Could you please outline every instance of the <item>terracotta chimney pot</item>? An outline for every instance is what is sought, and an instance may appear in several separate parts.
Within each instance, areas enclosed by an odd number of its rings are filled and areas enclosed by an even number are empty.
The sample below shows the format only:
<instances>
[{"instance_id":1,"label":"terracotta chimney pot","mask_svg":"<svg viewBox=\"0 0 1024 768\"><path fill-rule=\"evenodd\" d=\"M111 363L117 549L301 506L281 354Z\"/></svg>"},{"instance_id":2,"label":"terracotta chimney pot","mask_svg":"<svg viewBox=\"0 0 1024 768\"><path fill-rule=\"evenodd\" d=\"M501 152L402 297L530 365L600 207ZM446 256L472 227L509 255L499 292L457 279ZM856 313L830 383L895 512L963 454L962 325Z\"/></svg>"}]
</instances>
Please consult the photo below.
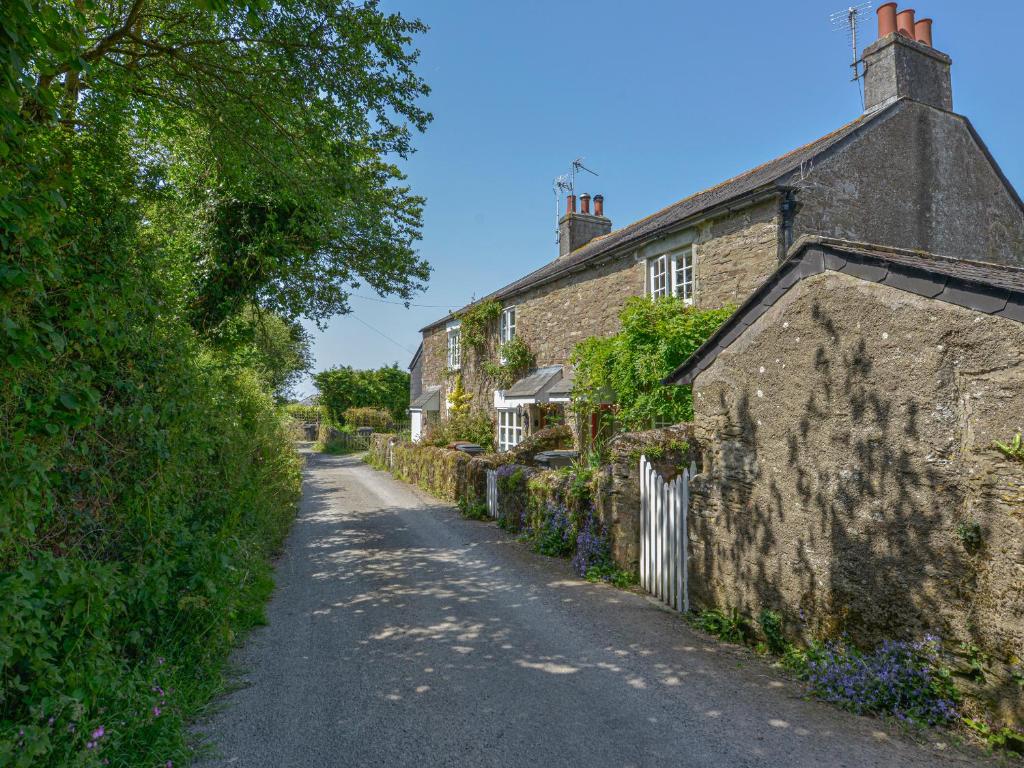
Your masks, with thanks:
<instances>
[{"instance_id":1,"label":"terracotta chimney pot","mask_svg":"<svg viewBox=\"0 0 1024 768\"><path fill-rule=\"evenodd\" d=\"M576 196L573 194L571 194L566 196L566 215L573 214L576 212Z\"/></svg>"},{"instance_id":2,"label":"terracotta chimney pot","mask_svg":"<svg viewBox=\"0 0 1024 768\"><path fill-rule=\"evenodd\" d=\"M877 11L878 23L878 38L881 39L897 31L897 2L888 2L878 7Z\"/></svg>"},{"instance_id":3,"label":"terracotta chimney pot","mask_svg":"<svg viewBox=\"0 0 1024 768\"><path fill-rule=\"evenodd\" d=\"M906 9L899 12L897 16L897 30L900 34L913 40L915 39L915 21L914 19L915 13L914 9Z\"/></svg>"},{"instance_id":4,"label":"terracotta chimney pot","mask_svg":"<svg viewBox=\"0 0 1024 768\"><path fill-rule=\"evenodd\" d=\"M591 198L589 193L584 193L580 196L581 210L581 214L590 214L590 202Z\"/></svg>"},{"instance_id":5,"label":"terracotta chimney pot","mask_svg":"<svg viewBox=\"0 0 1024 768\"><path fill-rule=\"evenodd\" d=\"M933 19L926 18L915 22L915 36L917 41L932 48L932 27Z\"/></svg>"},{"instance_id":6,"label":"terracotta chimney pot","mask_svg":"<svg viewBox=\"0 0 1024 768\"><path fill-rule=\"evenodd\" d=\"M603 195L598 194L593 197L594 207L594 215L600 217L604 217L603 204Z\"/></svg>"}]
</instances>

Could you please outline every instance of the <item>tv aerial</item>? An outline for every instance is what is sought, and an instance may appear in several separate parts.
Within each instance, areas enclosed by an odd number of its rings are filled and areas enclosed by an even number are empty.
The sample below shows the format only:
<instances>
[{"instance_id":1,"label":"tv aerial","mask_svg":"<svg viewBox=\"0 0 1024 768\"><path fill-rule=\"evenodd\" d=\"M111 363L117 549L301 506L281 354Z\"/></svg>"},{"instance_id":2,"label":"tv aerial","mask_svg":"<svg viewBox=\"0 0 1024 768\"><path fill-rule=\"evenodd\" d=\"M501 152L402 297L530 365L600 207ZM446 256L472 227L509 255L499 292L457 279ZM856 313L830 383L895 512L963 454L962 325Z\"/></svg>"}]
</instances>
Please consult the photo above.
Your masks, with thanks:
<instances>
[{"instance_id":1,"label":"tv aerial","mask_svg":"<svg viewBox=\"0 0 1024 768\"><path fill-rule=\"evenodd\" d=\"M582 170L594 176L599 176L597 172L585 166L583 157L577 157L571 162L569 173L557 176L553 181L553 192L555 200L556 243L559 237L558 222L561 216L561 207L563 196L576 195L576 177Z\"/></svg>"},{"instance_id":2,"label":"tv aerial","mask_svg":"<svg viewBox=\"0 0 1024 768\"><path fill-rule=\"evenodd\" d=\"M860 91L860 82L863 78L862 61L859 54L858 37L861 25L865 23L866 17L873 4L869 2L864 2L833 13L829 17L833 31L842 32L851 46L852 56L850 67L854 71L850 81L857 83Z\"/></svg>"}]
</instances>

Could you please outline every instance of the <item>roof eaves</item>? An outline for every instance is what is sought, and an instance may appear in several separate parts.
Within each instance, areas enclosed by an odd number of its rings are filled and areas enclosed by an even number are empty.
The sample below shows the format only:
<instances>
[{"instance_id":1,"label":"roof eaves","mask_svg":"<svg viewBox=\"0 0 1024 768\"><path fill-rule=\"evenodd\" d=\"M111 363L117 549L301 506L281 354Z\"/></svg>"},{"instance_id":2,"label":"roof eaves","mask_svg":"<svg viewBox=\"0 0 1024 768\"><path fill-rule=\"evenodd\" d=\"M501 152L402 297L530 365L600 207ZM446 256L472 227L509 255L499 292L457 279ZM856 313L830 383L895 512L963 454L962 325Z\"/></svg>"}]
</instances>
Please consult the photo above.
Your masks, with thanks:
<instances>
[{"instance_id":1,"label":"roof eaves","mask_svg":"<svg viewBox=\"0 0 1024 768\"><path fill-rule=\"evenodd\" d=\"M796 284L805 278L826 271L838 271L868 281L880 283L896 289L1024 323L1024 268L943 257L928 253L815 236L803 236L791 248L785 260L765 283L761 285L705 343L663 380L663 384L691 385L697 375L711 365L715 358Z\"/></svg>"},{"instance_id":2,"label":"roof eaves","mask_svg":"<svg viewBox=\"0 0 1024 768\"><path fill-rule=\"evenodd\" d=\"M621 256L623 252L640 247L649 242L679 229L690 227L697 221L712 216L738 201L768 190L779 191L779 183L808 160L814 159L843 145L883 115L903 106L908 100L901 98L875 111L865 114L825 135L719 183L694 193L651 214L586 244L566 255L544 265L523 277L421 328L421 333L433 329L480 302L495 299L502 299L560 278L604 260ZM717 191L753 178L776 163L779 167L759 183L720 200L711 200L708 205L697 208L681 219L670 221L650 231L640 231L633 237L629 233L703 196L709 196ZM549 269L553 271L536 280L529 279ZM565 264L565 270L551 269L561 263ZM809 155L798 160L803 152Z\"/></svg>"}]
</instances>

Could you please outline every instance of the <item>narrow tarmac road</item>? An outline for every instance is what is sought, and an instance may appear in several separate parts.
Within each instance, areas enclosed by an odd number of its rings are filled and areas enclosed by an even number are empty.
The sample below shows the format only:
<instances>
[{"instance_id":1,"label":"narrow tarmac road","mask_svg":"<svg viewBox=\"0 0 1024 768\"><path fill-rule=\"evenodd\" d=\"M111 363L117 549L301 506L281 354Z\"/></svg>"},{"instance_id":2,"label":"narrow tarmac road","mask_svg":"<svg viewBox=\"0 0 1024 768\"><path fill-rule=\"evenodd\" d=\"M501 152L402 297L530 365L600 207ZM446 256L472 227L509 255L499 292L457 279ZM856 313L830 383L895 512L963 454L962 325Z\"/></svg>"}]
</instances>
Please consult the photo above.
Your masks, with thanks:
<instances>
[{"instance_id":1,"label":"narrow tarmac road","mask_svg":"<svg viewBox=\"0 0 1024 768\"><path fill-rule=\"evenodd\" d=\"M645 597L576 579L567 562L537 556L491 524L462 520L455 511L353 458L310 454L301 511L277 570L277 589L268 609L269 625L255 631L237 655L244 686L224 699L222 708L201 726L214 752L202 765L280 768L334 766L577 766L588 768L639 766L931 767L970 763L963 755L911 742L875 720L853 716L802 697L801 688L746 652L710 641Z\"/></svg>"}]
</instances>

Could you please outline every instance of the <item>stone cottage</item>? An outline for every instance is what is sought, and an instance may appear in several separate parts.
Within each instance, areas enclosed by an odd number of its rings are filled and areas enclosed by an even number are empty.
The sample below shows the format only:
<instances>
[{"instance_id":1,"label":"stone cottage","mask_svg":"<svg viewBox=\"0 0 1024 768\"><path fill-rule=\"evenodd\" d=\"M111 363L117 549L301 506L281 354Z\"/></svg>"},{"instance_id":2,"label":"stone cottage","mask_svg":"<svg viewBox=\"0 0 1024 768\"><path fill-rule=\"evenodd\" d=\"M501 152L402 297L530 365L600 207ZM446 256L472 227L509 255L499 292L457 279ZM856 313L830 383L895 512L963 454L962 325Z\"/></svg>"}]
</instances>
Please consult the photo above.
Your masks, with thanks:
<instances>
[{"instance_id":1,"label":"stone cottage","mask_svg":"<svg viewBox=\"0 0 1024 768\"><path fill-rule=\"evenodd\" d=\"M460 335L460 310L422 328L421 378L423 390L411 409L416 420L445 417L448 394L457 375L473 397L472 406L492 412L497 425L496 443L505 450L550 419L562 419L572 385L567 362L574 345L586 338L618 332L618 315L627 296L674 296L701 309L740 304L774 274L793 244L804 235L820 235L924 251L956 259L967 254L986 262L1024 265L1024 207L967 118L953 112L949 57L931 46L930 29L890 31L880 26L880 38L864 51L866 109L858 119L815 141L613 232L601 196L570 195L561 221L558 258L480 300L500 302L502 311L481 348L466 349ZM538 368L505 390L497 387L483 364L500 359L500 346L516 336L527 343Z\"/></svg>"},{"instance_id":2,"label":"stone cottage","mask_svg":"<svg viewBox=\"0 0 1024 768\"><path fill-rule=\"evenodd\" d=\"M929 632L978 648L990 662L991 696L1005 719L1024 724L1024 693L1016 681L1024 655L1024 457L999 448L1024 430L1024 269L821 238L804 238L784 263L690 359L669 377L669 382L693 385L698 471L691 485L689 585L695 604L736 606L755 616L763 608L783 611L793 627L814 636L847 634L863 644L900 636L918 638Z\"/></svg>"}]
</instances>

